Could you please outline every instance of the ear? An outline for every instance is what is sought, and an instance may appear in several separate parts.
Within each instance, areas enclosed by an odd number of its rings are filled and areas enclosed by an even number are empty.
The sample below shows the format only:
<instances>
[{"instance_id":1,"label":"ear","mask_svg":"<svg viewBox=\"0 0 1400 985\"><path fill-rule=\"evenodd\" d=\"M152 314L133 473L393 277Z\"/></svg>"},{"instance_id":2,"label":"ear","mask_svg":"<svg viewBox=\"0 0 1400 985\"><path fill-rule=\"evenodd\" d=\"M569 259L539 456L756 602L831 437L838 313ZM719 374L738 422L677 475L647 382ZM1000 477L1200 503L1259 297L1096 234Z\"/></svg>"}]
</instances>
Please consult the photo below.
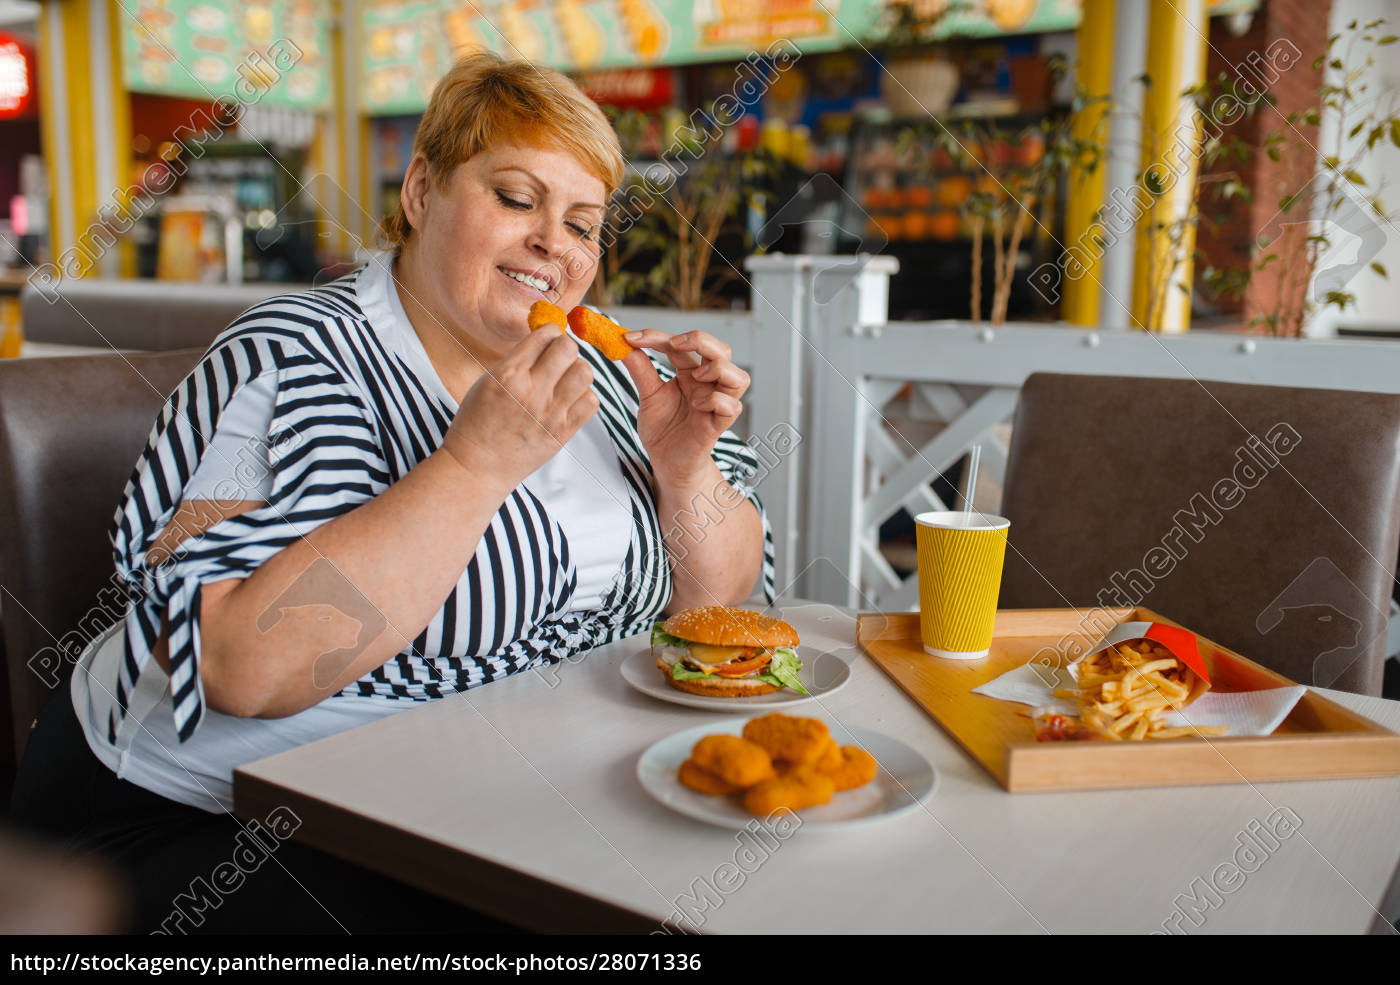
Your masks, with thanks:
<instances>
[{"instance_id":1,"label":"ear","mask_svg":"<svg viewBox=\"0 0 1400 985\"><path fill-rule=\"evenodd\" d=\"M428 162L423 154L415 152L405 173L401 190L401 205L405 217L414 229L421 228L427 208L427 199L431 184Z\"/></svg>"}]
</instances>

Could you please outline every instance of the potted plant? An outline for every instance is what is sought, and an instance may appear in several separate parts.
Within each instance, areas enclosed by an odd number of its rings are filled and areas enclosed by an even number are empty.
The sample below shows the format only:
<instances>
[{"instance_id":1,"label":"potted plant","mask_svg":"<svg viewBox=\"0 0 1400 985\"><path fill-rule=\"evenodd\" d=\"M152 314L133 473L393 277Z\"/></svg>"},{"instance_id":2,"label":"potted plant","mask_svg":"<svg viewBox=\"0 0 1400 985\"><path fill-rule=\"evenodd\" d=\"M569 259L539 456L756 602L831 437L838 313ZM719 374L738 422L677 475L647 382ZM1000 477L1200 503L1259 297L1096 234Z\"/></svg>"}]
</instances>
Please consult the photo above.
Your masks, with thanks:
<instances>
[{"instance_id":1,"label":"potted plant","mask_svg":"<svg viewBox=\"0 0 1400 985\"><path fill-rule=\"evenodd\" d=\"M1071 171L1082 177L1098 168L1106 151L1105 137L1108 115L1095 108L1107 100L1080 92L1067 113L1047 116L1033 123L1013 126L991 120L964 120L953 126L931 123L903 129L896 141L899 155L925 158L924 178L934 181L935 162L955 169L968 193L961 196L960 210L971 239L970 319L977 324L982 318L984 285L987 281L984 258L989 238L992 253L990 322L995 325L1005 322L1021 253L1033 229L1053 221L1048 206ZM1090 113L1096 122L1087 135L1077 135L1074 128L1075 114ZM1063 58L1052 58L1049 66L1053 77L1059 79L1067 69ZM932 147L931 154L914 149Z\"/></svg>"},{"instance_id":2,"label":"potted plant","mask_svg":"<svg viewBox=\"0 0 1400 985\"><path fill-rule=\"evenodd\" d=\"M1205 142L1203 164L1231 160L1243 167L1260 152L1277 165L1270 186L1254 189L1234 171L1213 177L1219 202L1250 201L1260 193L1277 209L1273 220L1256 233L1255 249L1247 265L1204 269L1202 279L1222 297L1240 297L1257 280L1268 277L1269 292L1256 292L1265 299L1249 322L1251 328L1279 337L1300 337L1318 307L1344 311L1355 303L1355 294L1346 288L1354 266L1366 266L1373 275L1387 278L1389 272L1372 257L1385 238L1384 230L1400 217L1387 211L1382 200L1383 184L1370 186L1362 168L1385 140L1400 149L1400 119L1394 100L1376 96L1370 84L1381 48L1393 45L1400 37L1385 32L1383 18L1361 25L1356 20L1328 38L1324 51L1311 62L1314 70L1324 65L1338 74L1318 85L1318 105L1282 116L1282 122L1253 141L1239 136L1240 122L1275 104L1267 93L1255 98L1235 90L1233 80L1223 76L1189 91L1204 115L1213 106L1218 116L1221 98L1237 102L1233 123ZM1320 152L1297 128L1319 126L1324 110L1334 115L1336 127L1331 145ZM1341 228L1357 244L1333 242L1332 228ZM1341 256L1355 250L1355 261Z\"/></svg>"},{"instance_id":3,"label":"potted plant","mask_svg":"<svg viewBox=\"0 0 1400 985\"><path fill-rule=\"evenodd\" d=\"M882 93L889 110L897 118L943 113L950 107L958 89L959 76L957 67L934 46L940 25L947 16L971 5L959 0L887 0L883 20L883 36L878 48L884 53L883 66L888 77L882 82Z\"/></svg>"}]
</instances>

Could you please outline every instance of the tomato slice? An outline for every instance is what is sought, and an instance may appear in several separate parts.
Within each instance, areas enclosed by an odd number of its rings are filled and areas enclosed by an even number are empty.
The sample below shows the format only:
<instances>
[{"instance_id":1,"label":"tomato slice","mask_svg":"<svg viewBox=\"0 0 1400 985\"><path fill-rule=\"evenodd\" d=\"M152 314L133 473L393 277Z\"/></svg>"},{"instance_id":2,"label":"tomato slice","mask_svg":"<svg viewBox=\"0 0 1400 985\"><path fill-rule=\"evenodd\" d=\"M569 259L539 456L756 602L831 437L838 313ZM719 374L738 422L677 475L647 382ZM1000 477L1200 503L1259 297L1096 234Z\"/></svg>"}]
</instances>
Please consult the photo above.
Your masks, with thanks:
<instances>
[{"instance_id":1,"label":"tomato slice","mask_svg":"<svg viewBox=\"0 0 1400 985\"><path fill-rule=\"evenodd\" d=\"M771 654L761 653L757 655L741 661L733 661L714 668L713 672L719 676L731 678L743 677L760 670L771 662Z\"/></svg>"}]
</instances>

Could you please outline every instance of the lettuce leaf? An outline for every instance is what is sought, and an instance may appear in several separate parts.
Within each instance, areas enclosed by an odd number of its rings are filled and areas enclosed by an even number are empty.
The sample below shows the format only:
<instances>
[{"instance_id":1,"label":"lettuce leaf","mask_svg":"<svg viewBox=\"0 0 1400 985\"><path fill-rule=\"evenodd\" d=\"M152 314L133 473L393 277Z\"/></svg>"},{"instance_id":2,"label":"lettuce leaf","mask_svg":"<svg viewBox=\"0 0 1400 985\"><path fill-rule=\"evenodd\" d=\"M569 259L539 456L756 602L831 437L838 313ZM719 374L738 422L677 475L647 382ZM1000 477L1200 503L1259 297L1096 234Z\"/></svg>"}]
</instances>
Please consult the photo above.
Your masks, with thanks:
<instances>
[{"instance_id":1,"label":"lettuce leaf","mask_svg":"<svg viewBox=\"0 0 1400 985\"><path fill-rule=\"evenodd\" d=\"M790 648L785 647L774 650L774 655L765 677L773 677L783 686L790 688L804 695L810 694L797 676L802 664L795 651Z\"/></svg>"},{"instance_id":2,"label":"lettuce leaf","mask_svg":"<svg viewBox=\"0 0 1400 985\"><path fill-rule=\"evenodd\" d=\"M651 641L652 647L663 646L674 646L682 648L688 648L689 642L666 633L663 628L664 622L656 621L653 626Z\"/></svg>"},{"instance_id":3,"label":"lettuce leaf","mask_svg":"<svg viewBox=\"0 0 1400 985\"><path fill-rule=\"evenodd\" d=\"M773 660L765 673L738 680L756 680L795 690L804 695L810 694L797 676L802 664L795 652L789 648L782 648L775 651ZM678 662L672 666L671 675L674 680L689 680L705 678L719 678L720 676L686 668L682 663Z\"/></svg>"}]
</instances>

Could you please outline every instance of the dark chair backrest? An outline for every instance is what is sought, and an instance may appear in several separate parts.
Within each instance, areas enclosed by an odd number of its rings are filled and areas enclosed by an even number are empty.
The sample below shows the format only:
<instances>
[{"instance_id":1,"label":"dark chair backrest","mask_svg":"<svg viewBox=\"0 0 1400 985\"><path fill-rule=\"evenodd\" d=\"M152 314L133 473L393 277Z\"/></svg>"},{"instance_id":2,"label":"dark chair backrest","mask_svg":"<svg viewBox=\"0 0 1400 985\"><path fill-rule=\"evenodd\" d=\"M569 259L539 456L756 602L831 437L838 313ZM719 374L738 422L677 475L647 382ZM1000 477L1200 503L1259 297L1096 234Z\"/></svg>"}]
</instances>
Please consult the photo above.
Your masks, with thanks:
<instances>
[{"instance_id":1,"label":"dark chair backrest","mask_svg":"<svg viewBox=\"0 0 1400 985\"><path fill-rule=\"evenodd\" d=\"M21 294L22 321L26 338L31 341L125 350L164 351L196 347L207 348L214 338L245 310L268 297L302 289L305 285L268 283L240 285L178 283L165 281L82 279L67 279L42 290L31 284Z\"/></svg>"},{"instance_id":2,"label":"dark chair backrest","mask_svg":"<svg viewBox=\"0 0 1400 985\"><path fill-rule=\"evenodd\" d=\"M1400 395L1158 379L1033 374L1020 391L1002 509L1012 523L1000 605L1010 608L1141 604L1301 683L1379 695L1400 522Z\"/></svg>"},{"instance_id":3,"label":"dark chair backrest","mask_svg":"<svg viewBox=\"0 0 1400 985\"><path fill-rule=\"evenodd\" d=\"M64 652L59 641L89 637L120 614L111 602L99 605L99 590L112 585L115 574L109 533L120 498L163 402L198 361L203 349L154 354L100 355L0 361L0 614L8 666L9 704L17 757L26 741L34 717L69 671L76 653Z\"/></svg>"}]
</instances>

